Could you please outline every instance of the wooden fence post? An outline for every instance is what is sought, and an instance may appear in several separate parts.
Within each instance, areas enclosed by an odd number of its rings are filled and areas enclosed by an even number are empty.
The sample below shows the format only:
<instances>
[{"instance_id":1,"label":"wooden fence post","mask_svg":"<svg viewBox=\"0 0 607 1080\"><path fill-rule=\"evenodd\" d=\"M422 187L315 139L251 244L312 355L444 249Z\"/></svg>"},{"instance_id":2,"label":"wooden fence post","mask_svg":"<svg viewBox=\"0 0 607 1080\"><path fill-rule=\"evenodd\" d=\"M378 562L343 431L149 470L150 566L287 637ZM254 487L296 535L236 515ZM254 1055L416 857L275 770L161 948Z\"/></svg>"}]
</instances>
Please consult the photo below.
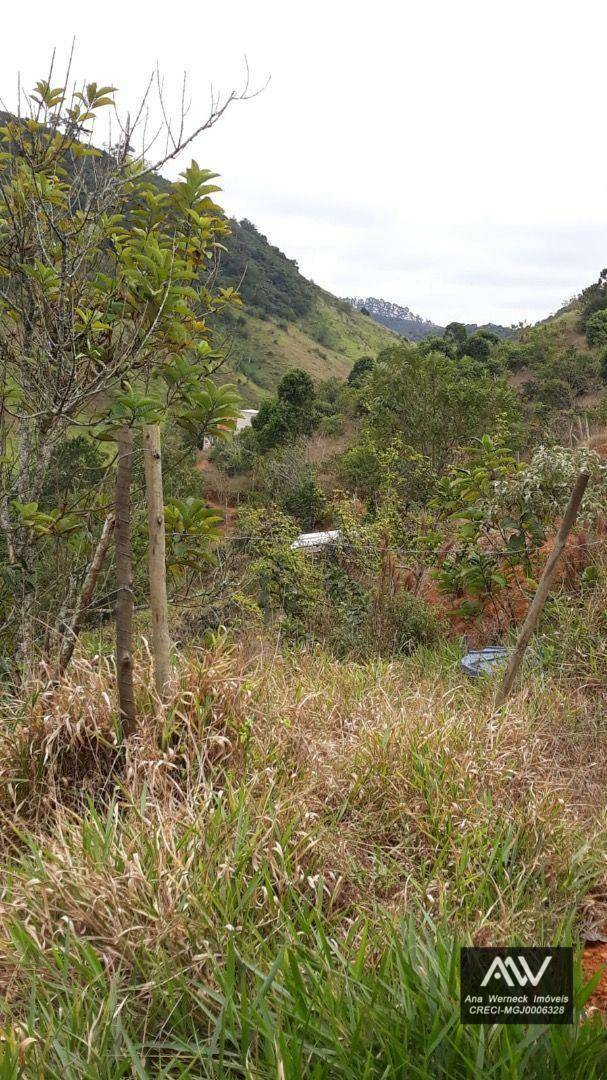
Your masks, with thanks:
<instances>
[{"instance_id":1,"label":"wooden fence post","mask_svg":"<svg viewBox=\"0 0 607 1080\"><path fill-rule=\"evenodd\" d=\"M589 480L589 473L581 472L578 476L569 500L566 510L532 602L529 609L498 692L496 696L495 707L500 708L508 697L524 655L526 649L550 590L557 562L564 548L568 536L575 522L580 505Z\"/></svg>"}]
</instances>

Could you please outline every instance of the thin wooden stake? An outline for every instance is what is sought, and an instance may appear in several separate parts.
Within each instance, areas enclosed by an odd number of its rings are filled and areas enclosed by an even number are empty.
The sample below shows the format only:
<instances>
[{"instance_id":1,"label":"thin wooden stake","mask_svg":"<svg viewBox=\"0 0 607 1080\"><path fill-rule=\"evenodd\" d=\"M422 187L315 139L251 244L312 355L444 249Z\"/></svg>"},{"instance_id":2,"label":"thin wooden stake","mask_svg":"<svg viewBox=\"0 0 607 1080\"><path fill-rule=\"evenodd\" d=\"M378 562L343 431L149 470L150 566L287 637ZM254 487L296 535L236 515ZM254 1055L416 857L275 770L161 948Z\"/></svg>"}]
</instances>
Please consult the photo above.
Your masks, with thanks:
<instances>
[{"instance_id":1,"label":"thin wooden stake","mask_svg":"<svg viewBox=\"0 0 607 1080\"><path fill-rule=\"evenodd\" d=\"M526 649L550 590L557 563L565 546L569 534L575 522L580 505L589 480L589 473L583 472L578 475L569 502L532 602L529 609L500 687L496 696L495 707L499 709L503 705L509 694L515 679Z\"/></svg>"},{"instance_id":2,"label":"thin wooden stake","mask_svg":"<svg viewBox=\"0 0 607 1080\"><path fill-rule=\"evenodd\" d=\"M143 435L149 543L149 581L155 685L159 698L164 701L169 678L170 644L166 580L165 530L162 475L160 428L158 424L144 425Z\"/></svg>"},{"instance_id":3,"label":"thin wooden stake","mask_svg":"<svg viewBox=\"0 0 607 1080\"><path fill-rule=\"evenodd\" d=\"M123 736L127 737L134 732L136 725L136 716L134 695L132 642L133 632L133 579L131 529L131 489L133 446L133 429L126 424L118 430L117 437L118 449L115 506L115 527L117 600L116 605L116 653L118 694Z\"/></svg>"}]
</instances>

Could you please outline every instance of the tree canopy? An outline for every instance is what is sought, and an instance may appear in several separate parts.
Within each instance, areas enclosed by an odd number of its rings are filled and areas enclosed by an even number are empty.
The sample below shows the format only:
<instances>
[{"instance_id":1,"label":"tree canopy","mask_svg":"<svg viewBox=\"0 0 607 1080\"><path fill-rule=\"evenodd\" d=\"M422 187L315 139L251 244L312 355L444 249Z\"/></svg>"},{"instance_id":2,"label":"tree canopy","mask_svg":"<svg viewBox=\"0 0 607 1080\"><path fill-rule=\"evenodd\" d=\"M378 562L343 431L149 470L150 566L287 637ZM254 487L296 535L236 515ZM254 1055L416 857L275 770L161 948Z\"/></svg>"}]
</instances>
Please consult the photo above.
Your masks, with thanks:
<instances>
[{"instance_id":1,"label":"tree canopy","mask_svg":"<svg viewBox=\"0 0 607 1080\"><path fill-rule=\"evenodd\" d=\"M487 373L483 367L473 360L456 360L436 351L425 353L416 346L402 345L383 353L367 381L364 395L369 417L369 425L378 444L386 445L401 433L408 444L428 457L435 468L440 468L455 448L464 444L478 432L491 430L500 414L514 414L518 411L515 397L504 381Z\"/></svg>"}]
</instances>

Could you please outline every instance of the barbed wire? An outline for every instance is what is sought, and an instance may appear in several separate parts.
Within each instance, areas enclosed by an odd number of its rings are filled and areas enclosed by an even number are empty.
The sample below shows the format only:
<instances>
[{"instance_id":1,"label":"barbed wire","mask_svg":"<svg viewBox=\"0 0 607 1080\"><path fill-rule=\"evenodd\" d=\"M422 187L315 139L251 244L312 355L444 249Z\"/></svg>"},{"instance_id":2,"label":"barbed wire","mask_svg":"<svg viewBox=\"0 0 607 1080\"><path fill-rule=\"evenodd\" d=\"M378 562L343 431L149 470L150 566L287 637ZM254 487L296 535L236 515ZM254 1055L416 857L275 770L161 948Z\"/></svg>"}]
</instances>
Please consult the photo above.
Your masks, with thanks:
<instances>
[{"instance_id":1,"label":"barbed wire","mask_svg":"<svg viewBox=\"0 0 607 1080\"><path fill-rule=\"evenodd\" d=\"M381 553L381 549L371 541L346 541L337 539L326 542L320 541L298 546L298 550L307 550L312 551L320 549L346 547L354 549L358 546ZM548 541L544 541L542 545L533 549L525 548L514 550L506 548L500 549L491 548L486 550L478 549L480 554L501 555L512 557L522 554L538 554ZM273 542L276 538L260 535L233 534L215 542L217 546L224 546L237 541L253 541L269 543ZM388 545L384 550L391 554L415 554L421 556L433 553L428 550L418 546L406 547ZM607 535L595 540L584 540L580 546L585 548L603 545L607 546ZM450 551L456 546L457 541L444 540L444 544L451 544ZM298 537L291 541L291 546L297 543ZM182 533L165 534L168 535L182 536ZM470 544L470 549L475 546Z\"/></svg>"}]
</instances>

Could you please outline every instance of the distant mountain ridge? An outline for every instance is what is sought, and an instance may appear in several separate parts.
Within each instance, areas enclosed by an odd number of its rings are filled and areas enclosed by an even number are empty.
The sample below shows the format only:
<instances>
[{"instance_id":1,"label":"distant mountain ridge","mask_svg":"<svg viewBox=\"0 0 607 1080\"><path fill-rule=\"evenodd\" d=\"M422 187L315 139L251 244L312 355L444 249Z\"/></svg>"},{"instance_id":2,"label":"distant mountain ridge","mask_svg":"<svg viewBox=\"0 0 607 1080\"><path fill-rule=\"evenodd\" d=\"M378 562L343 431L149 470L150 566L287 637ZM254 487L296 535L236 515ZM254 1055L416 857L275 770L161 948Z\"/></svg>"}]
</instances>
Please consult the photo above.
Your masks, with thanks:
<instances>
[{"instance_id":1,"label":"distant mountain ridge","mask_svg":"<svg viewBox=\"0 0 607 1080\"><path fill-rule=\"evenodd\" d=\"M367 315L376 322L414 342L433 336L441 336L446 328L414 313L409 307L375 297L365 298L343 298L356 310ZM514 330L497 324L490 323L486 324L465 324L469 334L481 329L491 330L500 337L507 338L512 336Z\"/></svg>"},{"instance_id":2,"label":"distant mountain ridge","mask_svg":"<svg viewBox=\"0 0 607 1080\"><path fill-rule=\"evenodd\" d=\"M420 341L427 337L441 334L444 328L416 314L408 307L376 297L358 298L344 298L353 308L364 314L368 314L374 321L413 341Z\"/></svg>"}]
</instances>

